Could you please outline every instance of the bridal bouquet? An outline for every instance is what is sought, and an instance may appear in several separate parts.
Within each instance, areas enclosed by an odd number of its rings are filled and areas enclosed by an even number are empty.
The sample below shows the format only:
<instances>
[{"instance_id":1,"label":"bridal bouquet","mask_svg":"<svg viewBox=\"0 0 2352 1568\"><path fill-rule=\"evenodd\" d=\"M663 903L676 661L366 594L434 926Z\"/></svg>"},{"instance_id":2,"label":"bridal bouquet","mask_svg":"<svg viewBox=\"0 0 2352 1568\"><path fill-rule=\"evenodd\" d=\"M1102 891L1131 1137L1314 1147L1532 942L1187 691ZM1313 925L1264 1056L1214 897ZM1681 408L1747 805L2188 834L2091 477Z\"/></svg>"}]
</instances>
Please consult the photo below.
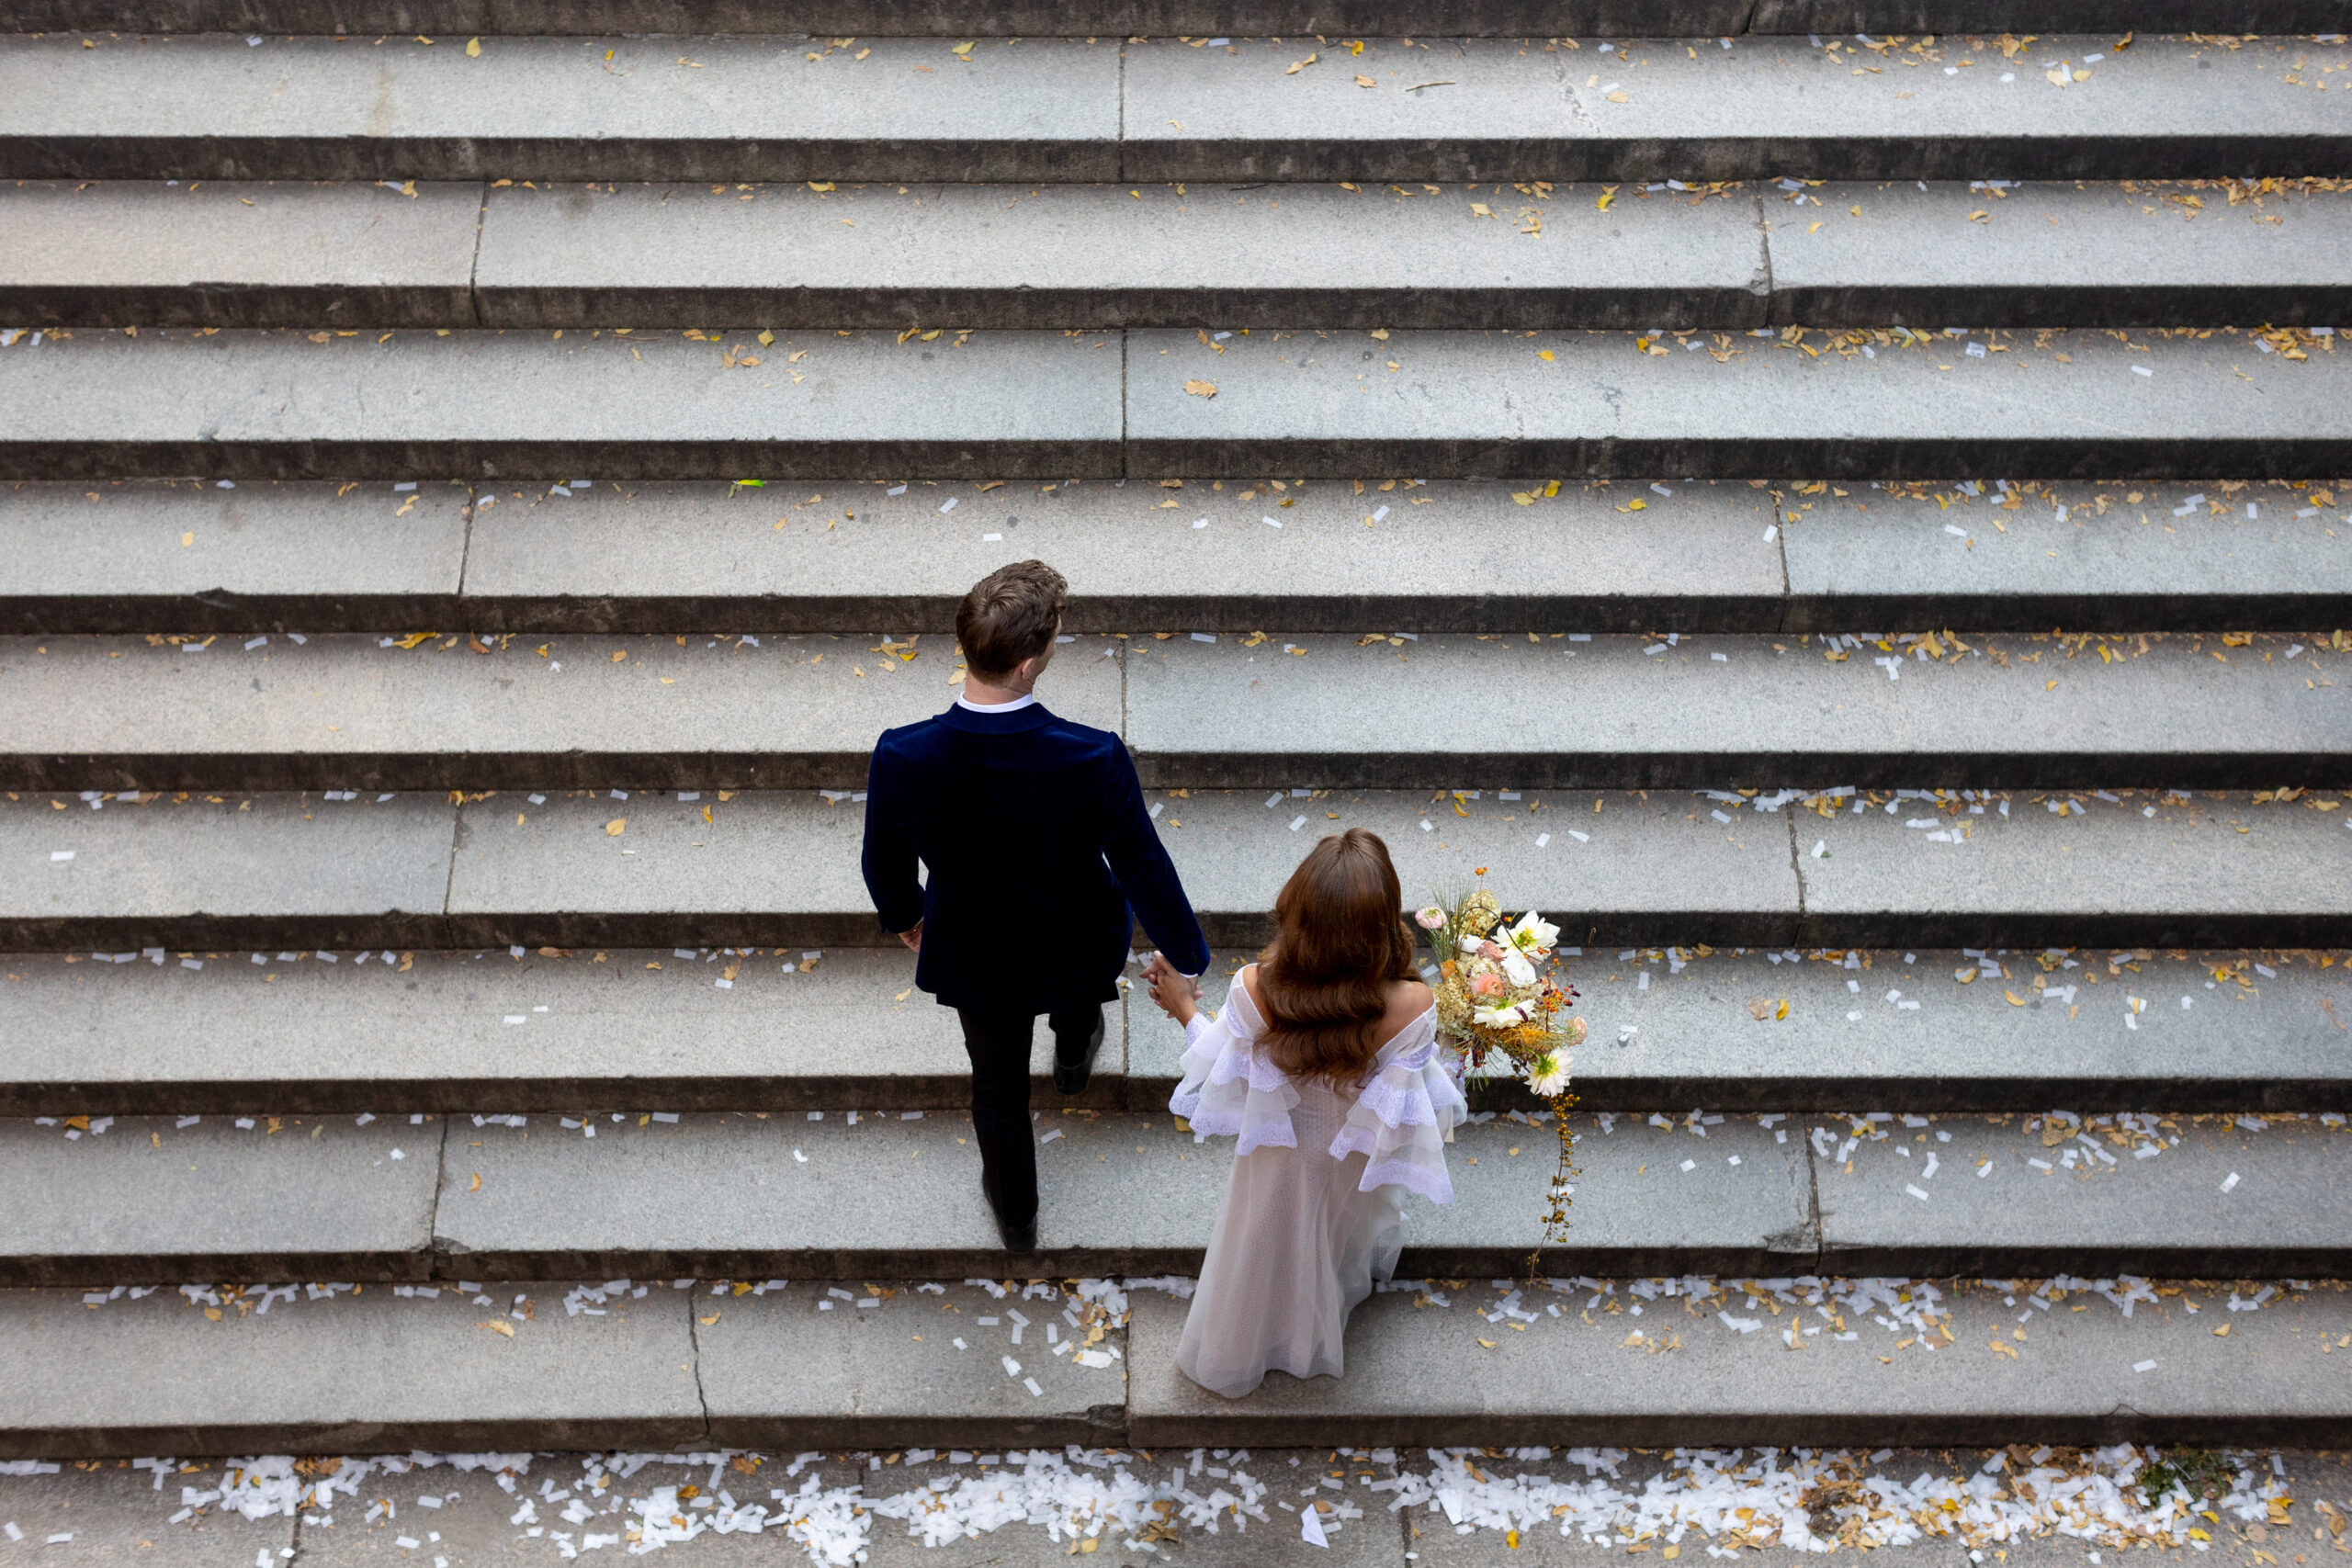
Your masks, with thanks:
<instances>
[{"instance_id":1,"label":"bridal bouquet","mask_svg":"<svg viewBox=\"0 0 2352 1568\"><path fill-rule=\"evenodd\" d=\"M1549 1241L1565 1241L1573 1139L1567 1114L1575 1100L1570 1089L1570 1053L1587 1035L1583 1020L1564 1017L1577 994L1545 973L1560 930L1531 909L1510 924L1495 897L1481 886L1469 893L1441 897L1415 915L1441 961L1432 987L1441 1033L1458 1056L1463 1073L1518 1077L1552 1109L1559 1144L1559 1162L1548 1196L1544 1235Z\"/></svg>"}]
</instances>

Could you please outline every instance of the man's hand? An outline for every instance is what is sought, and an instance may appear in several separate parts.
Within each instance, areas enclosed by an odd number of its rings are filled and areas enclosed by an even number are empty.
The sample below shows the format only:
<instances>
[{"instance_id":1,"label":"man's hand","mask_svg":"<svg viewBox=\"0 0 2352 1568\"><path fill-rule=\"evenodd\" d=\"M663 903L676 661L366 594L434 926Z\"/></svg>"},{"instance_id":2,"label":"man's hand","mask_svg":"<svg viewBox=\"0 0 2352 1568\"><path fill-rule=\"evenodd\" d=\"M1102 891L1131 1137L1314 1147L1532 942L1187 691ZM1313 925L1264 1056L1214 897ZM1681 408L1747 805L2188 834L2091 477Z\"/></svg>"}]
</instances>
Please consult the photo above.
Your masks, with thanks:
<instances>
[{"instance_id":1,"label":"man's hand","mask_svg":"<svg viewBox=\"0 0 2352 1568\"><path fill-rule=\"evenodd\" d=\"M910 951L920 954L923 923L920 919L914 926L906 931L897 933L898 939Z\"/></svg>"},{"instance_id":2,"label":"man's hand","mask_svg":"<svg viewBox=\"0 0 2352 1568\"><path fill-rule=\"evenodd\" d=\"M1187 1024L1198 1011L1199 987L1196 980L1184 976L1161 953L1156 953L1142 975L1151 999L1180 1025Z\"/></svg>"}]
</instances>

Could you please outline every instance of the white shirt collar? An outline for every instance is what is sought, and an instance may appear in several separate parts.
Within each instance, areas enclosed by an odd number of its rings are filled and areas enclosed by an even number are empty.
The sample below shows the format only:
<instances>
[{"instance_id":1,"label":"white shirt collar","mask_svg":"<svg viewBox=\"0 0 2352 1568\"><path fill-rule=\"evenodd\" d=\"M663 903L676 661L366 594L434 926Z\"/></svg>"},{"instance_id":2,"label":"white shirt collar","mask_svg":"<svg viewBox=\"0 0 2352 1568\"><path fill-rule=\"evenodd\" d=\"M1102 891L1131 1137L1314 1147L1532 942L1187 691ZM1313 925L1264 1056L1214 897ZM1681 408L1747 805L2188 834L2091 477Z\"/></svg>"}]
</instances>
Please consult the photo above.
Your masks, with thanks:
<instances>
[{"instance_id":1,"label":"white shirt collar","mask_svg":"<svg viewBox=\"0 0 2352 1568\"><path fill-rule=\"evenodd\" d=\"M955 705L975 712L990 715L1007 715L1033 705L1036 700L1033 692L1007 703L989 705L980 705L969 701L960 694L956 697Z\"/></svg>"}]
</instances>

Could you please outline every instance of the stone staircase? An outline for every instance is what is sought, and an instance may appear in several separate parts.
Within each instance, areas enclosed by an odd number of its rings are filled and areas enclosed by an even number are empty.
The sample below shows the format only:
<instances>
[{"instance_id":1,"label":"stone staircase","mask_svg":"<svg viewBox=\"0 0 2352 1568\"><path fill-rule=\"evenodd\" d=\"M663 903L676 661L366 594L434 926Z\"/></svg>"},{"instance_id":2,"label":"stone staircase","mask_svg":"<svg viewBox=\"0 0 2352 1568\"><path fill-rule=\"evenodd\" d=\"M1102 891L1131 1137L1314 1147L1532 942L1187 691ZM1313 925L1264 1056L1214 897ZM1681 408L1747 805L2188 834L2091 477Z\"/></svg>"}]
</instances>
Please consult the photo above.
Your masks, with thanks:
<instances>
[{"instance_id":1,"label":"stone staircase","mask_svg":"<svg viewBox=\"0 0 2352 1568\"><path fill-rule=\"evenodd\" d=\"M2006 2L1537 6L1461 0L1417 12L1246 4L888 8L194 0L130 17L96 0L46 0L0 46L0 1455L728 1446L2346 1442L2352 913L2352 548L2337 489L2352 465L2352 95L2342 0L2020 8ZM1321 830L1374 827L1414 890L1485 864L1500 897L1559 917L1586 1017L1574 1231L1527 1267L1554 1133L1511 1085L1476 1085L1451 1209L1413 1208L1403 1274L1351 1327L1350 1377L1225 1404L1178 1379L1170 1358L1228 1156L1167 1116L1182 1039L1140 1000L1118 1005L1094 1085L1065 1103L1039 1073L1043 1247L1016 1266L994 1247L962 1107L961 1045L874 921L854 866L870 739L953 697L955 600L994 565L1038 555L1075 592L1047 701L1125 737L1225 972L1264 939L1280 876Z\"/></svg>"}]
</instances>

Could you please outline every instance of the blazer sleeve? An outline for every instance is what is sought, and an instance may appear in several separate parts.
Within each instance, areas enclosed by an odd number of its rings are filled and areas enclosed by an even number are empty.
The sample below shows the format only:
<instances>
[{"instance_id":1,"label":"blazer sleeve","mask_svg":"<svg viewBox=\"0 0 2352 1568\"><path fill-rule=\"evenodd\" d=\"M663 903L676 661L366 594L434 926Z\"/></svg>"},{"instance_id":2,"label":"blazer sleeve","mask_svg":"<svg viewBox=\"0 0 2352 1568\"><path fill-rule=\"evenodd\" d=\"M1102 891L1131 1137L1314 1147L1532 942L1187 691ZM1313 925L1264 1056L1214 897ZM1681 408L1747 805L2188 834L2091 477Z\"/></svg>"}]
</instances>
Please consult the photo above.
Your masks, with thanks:
<instances>
[{"instance_id":1,"label":"blazer sleeve","mask_svg":"<svg viewBox=\"0 0 2352 1568\"><path fill-rule=\"evenodd\" d=\"M1210 963L1210 953L1181 880L1148 815L1132 760L1124 746L1114 740L1109 750L1104 857L1136 915L1158 948L1185 974L1204 974Z\"/></svg>"},{"instance_id":2,"label":"blazer sleeve","mask_svg":"<svg viewBox=\"0 0 2352 1568\"><path fill-rule=\"evenodd\" d=\"M876 747L870 761L862 860L862 873L884 930L895 933L910 930L923 919L924 893L917 874L918 856L915 845L905 830L903 815L899 808L899 770L889 753L887 742Z\"/></svg>"}]
</instances>

